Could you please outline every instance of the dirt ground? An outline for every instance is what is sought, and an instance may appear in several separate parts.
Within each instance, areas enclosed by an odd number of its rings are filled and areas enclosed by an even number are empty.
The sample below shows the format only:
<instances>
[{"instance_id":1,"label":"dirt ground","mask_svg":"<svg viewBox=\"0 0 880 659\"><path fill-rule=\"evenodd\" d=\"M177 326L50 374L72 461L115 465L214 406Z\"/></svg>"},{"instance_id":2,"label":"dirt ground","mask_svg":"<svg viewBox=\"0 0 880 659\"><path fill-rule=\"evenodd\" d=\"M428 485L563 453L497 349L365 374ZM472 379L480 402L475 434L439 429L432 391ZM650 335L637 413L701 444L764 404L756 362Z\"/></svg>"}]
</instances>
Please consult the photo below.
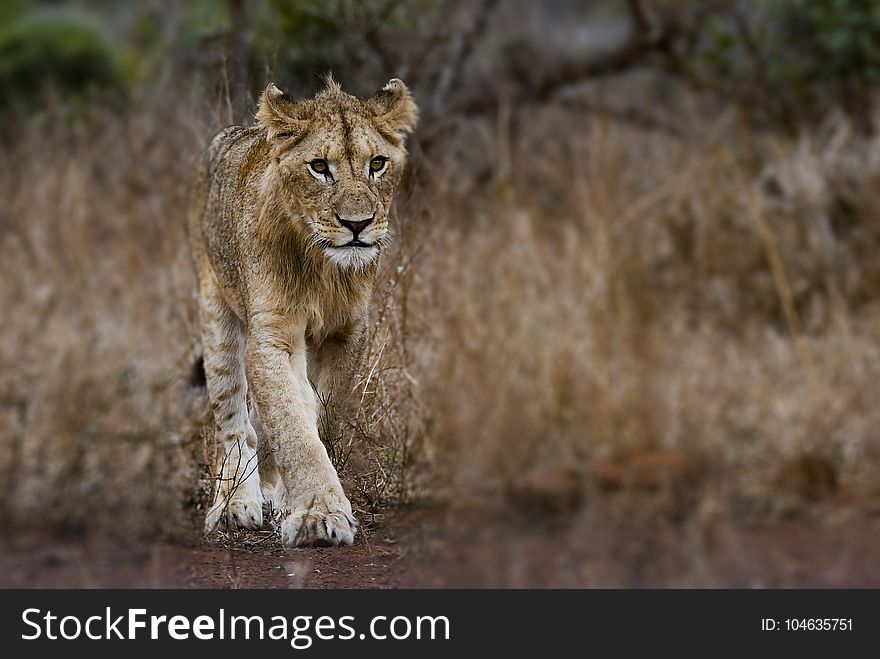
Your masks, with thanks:
<instances>
[{"instance_id":1,"label":"dirt ground","mask_svg":"<svg viewBox=\"0 0 880 659\"><path fill-rule=\"evenodd\" d=\"M372 521L353 547L283 550L272 532L242 533L230 539L203 539L195 532L179 541L139 543L90 535L69 536L29 532L7 534L0 552L0 587L290 588L537 587L880 587L880 519L854 520L828 526L799 520L739 529L728 527L695 530L691 525L669 522L599 531L588 526L540 527L518 520L499 520L485 513L426 507L395 511Z\"/></svg>"}]
</instances>

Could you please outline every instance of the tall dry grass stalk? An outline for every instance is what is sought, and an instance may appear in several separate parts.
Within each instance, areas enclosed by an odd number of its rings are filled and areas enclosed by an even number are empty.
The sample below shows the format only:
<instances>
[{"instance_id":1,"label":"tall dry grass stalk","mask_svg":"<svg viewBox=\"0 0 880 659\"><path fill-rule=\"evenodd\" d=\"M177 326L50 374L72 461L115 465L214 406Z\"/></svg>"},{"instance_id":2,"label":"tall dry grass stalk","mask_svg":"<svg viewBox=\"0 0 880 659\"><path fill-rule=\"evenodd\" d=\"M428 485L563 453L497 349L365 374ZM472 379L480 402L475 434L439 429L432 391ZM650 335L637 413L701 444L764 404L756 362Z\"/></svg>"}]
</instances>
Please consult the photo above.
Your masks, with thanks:
<instances>
[{"instance_id":1,"label":"tall dry grass stalk","mask_svg":"<svg viewBox=\"0 0 880 659\"><path fill-rule=\"evenodd\" d=\"M788 508L799 497L779 480L780 468L802 454L818 455L834 467L849 498L877 497L880 358L877 341L880 269L871 249L878 236L880 143L860 141L842 125L794 144L695 126L694 137L682 141L549 107L498 133L475 122L450 135L445 153L416 159L418 184L398 201L399 235L380 276L366 355L352 391L354 408L341 436L327 441L362 515L391 502L430 497L460 501L499 501L508 485L535 466L570 465L587 480L598 462L624 448L675 447L711 465L726 499L758 513ZM58 120L22 124L18 138L0 153L0 227L0 461L2 509L10 521L75 525L109 524L171 533L209 490L203 441L210 423L202 392L188 381L197 349L194 286L182 221L189 168L211 125L180 108L121 116L100 113L75 127Z\"/></svg>"}]
</instances>

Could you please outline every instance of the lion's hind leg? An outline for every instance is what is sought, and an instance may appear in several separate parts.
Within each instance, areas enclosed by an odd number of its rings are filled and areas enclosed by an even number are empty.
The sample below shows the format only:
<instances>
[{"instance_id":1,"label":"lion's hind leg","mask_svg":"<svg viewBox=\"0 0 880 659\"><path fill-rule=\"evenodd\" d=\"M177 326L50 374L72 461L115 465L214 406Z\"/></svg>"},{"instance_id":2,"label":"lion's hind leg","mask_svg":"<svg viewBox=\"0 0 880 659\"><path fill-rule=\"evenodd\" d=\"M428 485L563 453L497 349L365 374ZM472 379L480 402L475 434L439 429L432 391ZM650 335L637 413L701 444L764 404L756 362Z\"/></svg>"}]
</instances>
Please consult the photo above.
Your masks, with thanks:
<instances>
[{"instance_id":1,"label":"lion's hind leg","mask_svg":"<svg viewBox=\"0 0 880 659\"><path fill-rule=\"evenodd\" d=\"M278 495L276 489L280 482L280 476L266 431L260 418L258 408L252 399L249 403L249 415L250 421L256 432L258 440L257 454L259 462L260 482L261 491L264 499L264 515L268 505L270 509L277 508Z\"/></svg>"},{"instance_id":2,"label":"lion's hind leg","mask_svg":"<svg viewBox=\"0 0 880 659\"><path fill-rule=\"evenodd\" d=\"M222 448L218 466L214 502L206 515L205 532L228 527L234 530L240 528L257 529L262 526L262 502L257 451L257 435L249 420L247 405L247 384L243 360L244 342L244 326L222 298L211 273L200 281L200 312L205 370L208 392L215 419L215 425Z\"/></svg>"}]
</instances>

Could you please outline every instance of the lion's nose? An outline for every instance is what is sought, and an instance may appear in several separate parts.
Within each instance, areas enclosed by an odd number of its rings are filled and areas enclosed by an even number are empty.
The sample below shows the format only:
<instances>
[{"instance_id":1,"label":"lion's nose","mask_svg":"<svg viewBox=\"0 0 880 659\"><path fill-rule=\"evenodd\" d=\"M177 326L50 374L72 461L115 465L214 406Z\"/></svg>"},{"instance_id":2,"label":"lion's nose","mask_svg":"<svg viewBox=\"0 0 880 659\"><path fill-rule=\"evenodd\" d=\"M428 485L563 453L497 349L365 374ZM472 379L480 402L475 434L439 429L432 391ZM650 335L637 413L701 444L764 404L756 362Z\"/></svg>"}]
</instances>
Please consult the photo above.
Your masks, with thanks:
<instances>
[{"instance_id":1,"label":"lion's nose","mask_svg":"<svg viewBox=\"0 0 880 659\"><path fill-rule=\"evenodd\" d=\"M353 239L357 239L360 233L373 221L373 216L361 221L350 221L342 219L337 213L336 217L340 224L351 231L353 235Z\"/></svg>"}]
</instances>

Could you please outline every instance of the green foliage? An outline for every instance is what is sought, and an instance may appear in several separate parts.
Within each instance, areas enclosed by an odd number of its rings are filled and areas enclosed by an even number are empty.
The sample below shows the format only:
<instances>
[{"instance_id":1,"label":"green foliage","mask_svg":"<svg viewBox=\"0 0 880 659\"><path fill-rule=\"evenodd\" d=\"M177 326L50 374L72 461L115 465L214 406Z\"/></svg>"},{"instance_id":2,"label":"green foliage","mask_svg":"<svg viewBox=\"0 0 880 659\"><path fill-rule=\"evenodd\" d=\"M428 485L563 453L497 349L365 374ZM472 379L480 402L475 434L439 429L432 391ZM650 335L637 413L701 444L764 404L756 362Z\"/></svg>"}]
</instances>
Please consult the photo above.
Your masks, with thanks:
<instances>
[{"instance_id":1,"label":"green foliage","mask_svg":"<svg viewBox=\"0 0 880 659\"><path fill-rule=\"evenodd\" d=\"M707 22L698 55L699 64L712 78L716 85L743 103L748 111L778 122L793 124L818 119L835 107L842 109L864 124L869 124L872 112L871 95L880 82L880 3L875 0L767 0L763 3L733 3L729 10L715 14Z\"/></svg>"},{"instance_id":2,"label":"green foliage","mask_svg":"<svg viewBox=\"0 0 880 659\"><path fill-rule=\"evenodd\" d=\"M270 0L269 5L273 11L259 27L254 45L258 59L271 63L281 76L280 81L296 90L309 91L318 84L318 74L328 71L340 72L344 67L346 59L343 45L346 34L346 12L349 5L345 0Z\"/></svg>"},{"instance_id":3,"label":"green foliage","mask_svg":"<svg viewBox=\"0 0 880 659\"><path fill-rule=\"evenodd\" d=\"M26 0L4 0L4 2L0 2L0 25L6 25L20 17L28 8L30 3Z\"/></svg>"},{"instance_id":4,"label":"green foliage","mask_svg":"<svg viewBox=\"0 0 880 659\"><path fill-rule=\"evenodd\" d=\"M33 105L48 88L57 93L77 95L91 87L118 88L122 81L114 53L93 28L83 23L69 19L42 17L23 17L0 29L0 106L7 108L11 106L27 107Z\"/></svg>"},{"instance_id":5,"label":"green foliage","mask_svg":"<svg viewBox=\"0 0 880 659\"><path fill-rule=\"evenodd\" d=\"M864 79L876 81L880 67L880 5L874 0L794 0L789 8L780 5L781 10L788 13L796 21L802 21L800 37L814 47L814 56L808 63L817 77L852 73Z\"/></svg>"},{"instance_id":6,"label":"green foliage","mask_svg":"<svg viewBox=\"0 0 880 659\"><path fill-rule=\"evenodd\" d=\"M376 2L352 2L348 0L269 0L269 11L260 15L254 37L255 60L267 63L277 80L294 93L308 94L320 85L320 74L331 71L356 93L372 93L372 87L358 88L367 70L378 79L392 76L396 67L403 64L407 48L413 41L428 36L419 32L418 23L436 18L437 31L441 29L444 6L434 0L410 0L398 3Z\"/></svg>"},{"instance_id":7,"label":"green foliage","mask_svg":"<svg viewBox=\"0 0 880 659\"><path fill-rule=\"evenodd\" d=\"M271 0L270 4L278 16L278 24L284 34L299 36L304 42L314 43L340 39L342 35L343 21L346 3L340 0L317 1L299 0Z\"/></svg>"}]
</instances>

